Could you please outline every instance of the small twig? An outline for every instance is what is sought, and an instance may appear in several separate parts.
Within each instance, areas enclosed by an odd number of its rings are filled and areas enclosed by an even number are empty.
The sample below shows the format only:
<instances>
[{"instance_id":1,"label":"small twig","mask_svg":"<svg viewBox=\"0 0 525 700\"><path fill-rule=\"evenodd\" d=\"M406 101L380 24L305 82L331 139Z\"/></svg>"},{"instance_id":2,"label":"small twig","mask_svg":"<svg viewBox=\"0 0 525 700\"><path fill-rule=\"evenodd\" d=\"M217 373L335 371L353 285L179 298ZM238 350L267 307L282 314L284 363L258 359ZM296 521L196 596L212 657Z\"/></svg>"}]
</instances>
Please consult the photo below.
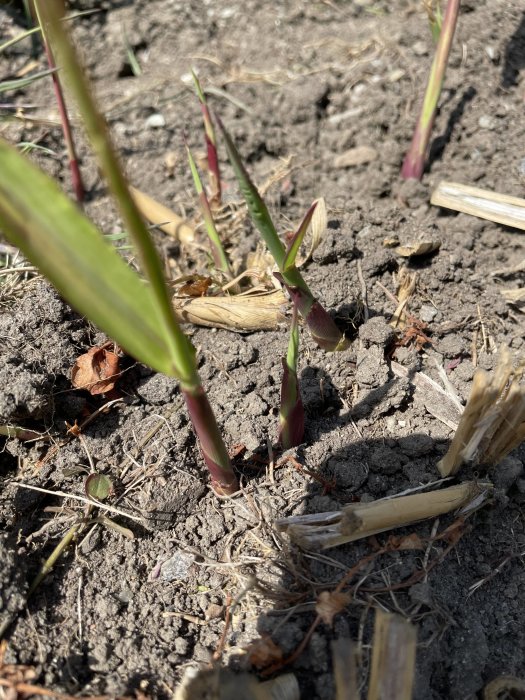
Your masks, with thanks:
<instances>
[{"instance_id":1,"label":"small twig","mask_svg":"<svg viewBox=\"0 0 525 700\"><path fill-rule=\"evenodd\" d=\"M65 142L69 160L69 164L74 192L79 204L83 203L85 195L85 191L80 170L73 136L70 122L62 88L58 74L56 71L56 65L52 49L48 39L47 32L42 21L39 10L39 0L34 0L34 6L38 23L40 24L42 38L49 67L53 71L52 76L54 90Z\"/></svg>"},{"instance_id":2,"label":"small twig","mask_svg":"<svg viewBox=\"0 0 525 700\"><path fill-rule=\"evenodd\" d=\"M141 522L142 518L113 507L102 503L94 499L60 491L54 491L30 485L15 481L11 481L12 484L18 487L27 489L55 496L66 498L70 498L96 507L121 516L126 517L137 522Z\"/></svg>"},{"instance_id":3,"label":"small twig","mask_svg":"<svg viewBox=\"0 0 525 700\"><path fill-rule=\"evenodd\" d=\"M361 291L364 314L364 318L365 322L369 320L369 311L367 297L367 289L365 281L362 270L361 261L357 258L357 271L358 277L361 287Z\"/></svg>"},{"instance_id":4,"label":"small twig","mask_svg":"<svg viewBox=\"0 0 525 700\"><path fill-rule=\"evenodd\" d=\"M229 594L226 599L226 607L225 622L223 631L220 639L217 648L212 657L214 661L220 661L223 653L226 641L226 638L230 623L231 619L231 611L232 599Z\"/></svg>"}]
</instances>

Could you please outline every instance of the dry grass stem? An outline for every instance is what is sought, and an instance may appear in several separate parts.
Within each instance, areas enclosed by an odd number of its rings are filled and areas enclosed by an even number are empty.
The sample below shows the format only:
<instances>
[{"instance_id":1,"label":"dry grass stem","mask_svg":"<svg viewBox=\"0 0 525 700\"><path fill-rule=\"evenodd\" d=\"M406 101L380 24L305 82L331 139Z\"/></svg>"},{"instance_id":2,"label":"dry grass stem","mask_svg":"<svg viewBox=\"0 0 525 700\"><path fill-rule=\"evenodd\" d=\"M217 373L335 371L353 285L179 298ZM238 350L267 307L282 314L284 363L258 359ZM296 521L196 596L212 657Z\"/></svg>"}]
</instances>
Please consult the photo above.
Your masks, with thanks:
<instances>
[{"instance_id":1,"label":"dry grass stem","mask_svg":"<svg viewBox=\"0 0 525 700\"><path fill-rule=\"evenodd\" d=\"M518 229L525 230L525 199L497 193L452 182L440 182L431 197L431 204L465 213Z\"/></svg>"},{"instance_id":2,"label":"dry grass stem","mask_svg":"<svg viewBox=\"0 0 525 700\"><path fill-rule=\"evenodd\" d=\"M195 235L194 229L181 217L165 206L146 194L135 188L130 185L130 192L136 205L143 217L169 235L180 242L185 244L193 242Z\"/></svg>"},{"instance_id":3,"label":"dry grass stem","mask_svg":"<svg viewBox=\"0 0 525 700\"><path fill-rule=\"evenodd\" d=\"M410 298L413 294L416 288L417 280L417 272L411 272L406 268L404 267L399 270L397 282L398 289L397 294L398 304L390 322L390 323L394 328L405 325L406 319L405 308Z\"/></svg>"},{"instance_id":4,"label":"dry grass stem","mask_svg":"<svg viewBox=\"0 0 525 700\"><path fill-rule=\"evenodd\" d=\"M492 374L480 369L475 372L471 393L448 452L438 465L441 475L446 476L456 473L463 462L473 462L496 465L513 449L525 439L525 386L521 381L523 376L524 364L514 369L509 351L503 348L498 366Z\"/></svg>"},{"instance_id":5,"label":"dry grass stem","mask_svg":"<svg viewBox=\"0 0 525 700\"><path fill-rule=\"evenodd\" d=\"M501 292L507 302L514 303L520 301L525 300L525 287L520 287L522 288L508 289L502 290Z\"/></svg>"},{"instance_id":6,"label":"dry grass stem","mask_svg":"<svg viewBox=\"0 0 525 700\"><path fill-rule=\"evenodd\" d=\"M259 330L276 330L285 320L285 309L288 303L283 291L275 291L266 293L231 296L201 297L192 298L184 297L174 297L173 302L177 319L180 323L190 323L201 326L214 327L237 332L249 332Z\"/></svg>"},{"instance_id":7,"label":"dry grass stem","mask_svg":"<svg viewBox=\"0 0 525 700\"><path fill-rule=\"evenodd\" d=\"M412 690L414 677L417 633L416 627L399 615L387 613L378 608L376 612L375 620L371 670L368 696L368 700L406 700L412 697Z\"/></svg>"},{"instance_id":8,"label":"dry grass stem","mask_svg":"<svg viewBox=\"0 0 525 700\"><path fill-rule=\"evenodd\" d=\"M278 530L287 533L292 541L302 548L309 550L326 549L410 524L424 519L433 518L465 506L480 495L490 485L477 483L472 481L439 490L364 503L352 504L338 511L290 517L274 521Z\"/></svg>"},{"instance_id":9,"label":"dry grass stem","mask_svg":"<svg viewBox=\"0 0 525 700\"><path fill-rule=\"evenodd\" d=\"M428 412L453 430L457 430L460 414L458 407L456 397L451 395L425 373L419 372L412 373L405 367L392 360L391 365L392 372L397 376L408 378L411 383L416 387L416 395L423 403Z\"/></svg>"}]
</instances>

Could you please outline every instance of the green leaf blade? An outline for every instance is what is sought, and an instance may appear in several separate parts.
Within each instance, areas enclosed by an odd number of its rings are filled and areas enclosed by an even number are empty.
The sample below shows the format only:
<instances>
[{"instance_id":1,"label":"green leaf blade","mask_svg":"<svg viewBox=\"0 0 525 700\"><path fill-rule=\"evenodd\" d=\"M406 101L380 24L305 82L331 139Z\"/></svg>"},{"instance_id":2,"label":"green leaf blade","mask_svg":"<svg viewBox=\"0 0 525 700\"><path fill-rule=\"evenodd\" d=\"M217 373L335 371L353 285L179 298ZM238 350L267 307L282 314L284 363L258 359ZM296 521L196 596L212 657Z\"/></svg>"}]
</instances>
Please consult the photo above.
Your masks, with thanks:
<instances>
[{"instance_id":1,"label":"green leaf blade","mask_svg":"<svg viewBox=\"0 0 525 700\"><path fill-rule=\"evenodd\" d=\"M151 290L126 264L110 244L105 242L96 228L60 190L54 181L31 164L13 148L0 141L0 223L10 241L20 248L26 257L37 266L71 305L91 320L135 358L164 373L174 375L169 346L156 319L157 315Z\"/></svg>"},{"instance_id":2,"label":"green leaf blade","mask_svg":"<svg viewBox=\"0 0 525 700\"><path fill-rule=\"evenodd\" d=\"M314 213L317 206L317 202L314 202L309 209L302 221L290 244L283 263L283 271L286 272L295 267L297 255L311 221Z\"/></svg>"}]
</instances>

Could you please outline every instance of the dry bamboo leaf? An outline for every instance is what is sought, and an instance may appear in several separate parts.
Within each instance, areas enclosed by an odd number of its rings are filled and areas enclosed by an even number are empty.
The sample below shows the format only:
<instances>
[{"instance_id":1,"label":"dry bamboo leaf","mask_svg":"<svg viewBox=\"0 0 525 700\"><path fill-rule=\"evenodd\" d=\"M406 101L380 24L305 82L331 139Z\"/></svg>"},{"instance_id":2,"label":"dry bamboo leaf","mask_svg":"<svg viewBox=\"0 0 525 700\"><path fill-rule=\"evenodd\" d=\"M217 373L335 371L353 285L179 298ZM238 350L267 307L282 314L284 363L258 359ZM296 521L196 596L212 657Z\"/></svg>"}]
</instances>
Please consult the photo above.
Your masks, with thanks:
<instances>
[{"instance_id":1,"label":"dry bamboo leaf","mask_svg":"<svg viewBox=\"0 0 525 700\"><path fill-rule=\"evenodd\" d=\"M520 288L501 290L502 294L507 301L513 303L520 301L525 300L525 287Z\"/></svg>"},{"instance_id":2,"label":"dry bamboo leaf","mask_svg":"<svg viewBox=\"0 0 525 700\"><path fill-rule=\"evenodd\" d=\"M210 327L215 327L236 332L250 332L258 330L276 330L285 320L285 310L287 306L287 299L281 290L266 293L230 296L202 297L198 298L174 297L173 302L177 319L181 322Z\"/></svg>"},{"instance_id":3,"label":"dry bamboo leaf","mask_svg":"<svg viewBox=\"0 0 525 700\"><path fill-rule=\"evenodd\" d=\"M407 700L411 698L414 678L417 632L415 626L401 616L383 612L377 607L376 612L368 700Z\"/></svg>"},{"instance_id":4,"label":"dry bamboo leaf","mask_svg":"<svg viewBox=\"0 0 525 700\"><path fill-rule=\"evenodd\" d=\"M352 148L344 152L335 158L333 164L334 167L339 169L367 164L377 159L378 155L378 151L374 148L369 146L357 146L359 147Z\"/></svg>"},{"instance_id":5,"label":"dry bamboo leaf","mask_svg":"<svg viewBox=\"0 0 525 700\"><path fill-rule=\"evenodd\" d=\"M316 550L328 548L367 537L429 518L435 517L466 506L474 499L491 489L491 485L474 482L466 482L455 486L431 492L419 493L366 503L352 504L339 511L290 517L274 521L276 527L290 536L291 540L304 549Z\"/></svg>"},{"instance_id":6,"label":"dry bamboo leaf","mask_svg":"<svg viewBox=\"0 0 525 700\"><path fill-rule=\"evenodd\" d=\"M432 253L440 248L441 242L434 239L432 240L424 240L418 241L394 248L394 252L399 255L406 258L426 255Z\"/></svg>"},{"instance_id":7,"label":"dry bamboo leaf","mask_svg":"<svg viewBox=\"0 0 525 700\"><path fill-rule=\"evenodd\" d=\"M522 381L523 371L523 364L514 369L510 353L506 348L502 348L499 362L492 374L478 368L474 376L470 395L447 454L438 464L439 471L444 477L456 473L463 462L473 462L494 465L501 461L507 454L525 439L525 386Z\"/></svg>"},{"instance_id":8,"label":"dry bamboo leaf","mask_svg":"<svg viewBox=\"0 0 525 700\"><path fill-rule=\"evenodd\" d=\"M431 197L431 204L462 212L525 231L525 200L521 198L500 194L477 188L467 186L453 182L440 182Z\"/></svg>"},{"instance_id":9,"label":"dry bamboo leaf","mask_svg":"<svg viewBox=\"0 0 525 700\"><path fill-rule=\"evenodd\" d=\"M183 219L166 206L158 202L150 196L133 187L130 186L130 191L134 201L142 216L150 222L172 237L183 243L191 243L195 237L195 233L192 227Z\"/></svg>"},{"instance_id":10,"label":"dry bamboo leaf","mask_svg":"<svg viewBox=\"0 0 525 700\"><path fill-rule=\"evenodd\" d=\"M74 387L80 389L86 390L93 395L104 394L114 389L117 380L119 376L119 356L103 347L93 347L86 353L77 358L73 367L71 380Z\"/></svg>"},{"instance_id":11,"label":"dry bamboo leaf","mask_svg":"<svg viewBox=\"0 0 525 700\"><path fill-rule=\"evenodd\" d=\"M323 197L322 197L317 200L317 205L313 214L310 226L311 234L311 241L308 253L305 259L299 263L297 263L297 267L301 267L312 258L313 254L320 244L323 236L327 228L328 223L326 203Z\"/></svg>"}]
</instances>

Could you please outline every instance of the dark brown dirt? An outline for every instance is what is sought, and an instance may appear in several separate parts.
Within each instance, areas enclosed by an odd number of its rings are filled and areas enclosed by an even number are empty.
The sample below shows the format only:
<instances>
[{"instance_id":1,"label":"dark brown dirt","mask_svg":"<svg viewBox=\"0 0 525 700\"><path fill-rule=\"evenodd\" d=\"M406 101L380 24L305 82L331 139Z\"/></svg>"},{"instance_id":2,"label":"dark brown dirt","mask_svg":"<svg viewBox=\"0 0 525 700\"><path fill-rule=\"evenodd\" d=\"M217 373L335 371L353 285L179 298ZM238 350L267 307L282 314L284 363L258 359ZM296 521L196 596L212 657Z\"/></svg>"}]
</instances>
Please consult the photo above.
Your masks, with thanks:
<instances>
[{"instance_id":1,"label":"dark brown dirt","mask_svg":"<svg viewBox=\"0 0 525 700\"><path fill-rule=\"evenodd\" d=\"M123 694L140 687L153 697L169 697L188 663L207 662L221 641L227 595L237 600L223 658L235 668L246 667L245 647L260 634L269 633L286 655L301 642L313 619L317 593L335 586L340 577L378 544L369 541L329 550L329 558L311 558L275 538L273 518L336 509L356 499L372 500L437 480L437 462L445 452L453 431L428 411L408 380L397 377L385 356L394 304L378 283L395 293L394 276L406 263L382 242L395 234L405 243L422 236L440 239L440 251L407 264L419 277L409 312L426 322L432 343L423 350L398 348L395 359L405 367L424 371L439 382L436 361L447 369L448 377L462 399L468 396L475 364L491 370L502 344L524 355L524 310L506 303L500 291L523 283L522 277L491 274L524 259L524 234L491 223L429 207L429 193L442 178L519 196L523 194L525 16L516 2L464 2L434 133L430 165L421 184L401 182L398 175L433 52L424 14L417 2L236 2L71 2L71 6L103 11L74 21L75 35L133 184L176 209L195 201L180 141L185 129L195 149L203 148L199 109L185 80L191 65L197 66L204 83L224 91L212 103L230 129L258 184L292 155L292 173L269 190L268 203L283 232L299 219L316 196L325 196L329 210L328 232L304 274L320 299L347 331L353 343L345 353L323 354L303 329L300 374L307 417L305 441L295 454L303 473L286 464L270 473L250 466L252 453L267 457L267 440L276 440L281 361L287 342L286 331L237 335L222 330L192 329L204 382L229 447L242 443L248 451L238 464L247 493L226 503L213 496L175 382L129 362L121 386L121 400L85 428L82 440L66 440L66 425L104 403L70 387L70 371L76 357L104 337L75 314L38 278L22 286L16 296L5 294L0 321L0 421L49 432L54 442L4 440L0 463L0 622L13 615L6 661L35 666L41 685L72 694ZM490 475L497 487L494 503L476 514L454 550L422 580L409 584L425 553L393 552L377 560L351 603L330 626L321 625L291 670L299 677L303 698L334 698L330 641L345 636L361 642L361 678L366 684L374 606L402 613L418 626L416 700L478 698L485 683L502 674L524 677L525 614L522 602L525 486L523 445ZM12 480L82 495L89 454L97 469L114 478L118 507L141 515L141 522L114 516L135 535L132 540L101 526L83 533L26 605L24 590L79 512L79 503L20 489ZM35 141L57 153L31 156L70 189L60 127L3 120L0 130L11 142ZM81 141L82 166L89 192L88 212L107 233L121 230L92 158ZM57 122L50 84L41 83L4 99L37 106L28 113ZM2 76L14 75L30 61L30 44L20 43L2 56ZM371 146L377 157L358 166L336 167L336 158L349 148ZM24 21L11 3L0 8L0 35L8 37L20 31ZM245 237L230 241L234 256L255 249L258 238L247 223ZM126 56L124 33L134 49L144 74L133 78ZM223 162L228 200L239 200L231 172ZM434 524L430 522L402 530L428 537ZM470 587L491 574L506 557L505 567L472 594ZM364 324L360 264L371 320ZM152 114L163 116L164 127L150 128ZM429 558L443 554L445 543L436 542ZM166 165L167 154L176 154L174 174ZM453 516L440 519L439 531L453 523ZM407 585L388 593L381 590L405 581ZM147 442L142 442L154 425L160 428ZM45 509L64 505L58 514Z\"/></svg>"}]
</instances>

